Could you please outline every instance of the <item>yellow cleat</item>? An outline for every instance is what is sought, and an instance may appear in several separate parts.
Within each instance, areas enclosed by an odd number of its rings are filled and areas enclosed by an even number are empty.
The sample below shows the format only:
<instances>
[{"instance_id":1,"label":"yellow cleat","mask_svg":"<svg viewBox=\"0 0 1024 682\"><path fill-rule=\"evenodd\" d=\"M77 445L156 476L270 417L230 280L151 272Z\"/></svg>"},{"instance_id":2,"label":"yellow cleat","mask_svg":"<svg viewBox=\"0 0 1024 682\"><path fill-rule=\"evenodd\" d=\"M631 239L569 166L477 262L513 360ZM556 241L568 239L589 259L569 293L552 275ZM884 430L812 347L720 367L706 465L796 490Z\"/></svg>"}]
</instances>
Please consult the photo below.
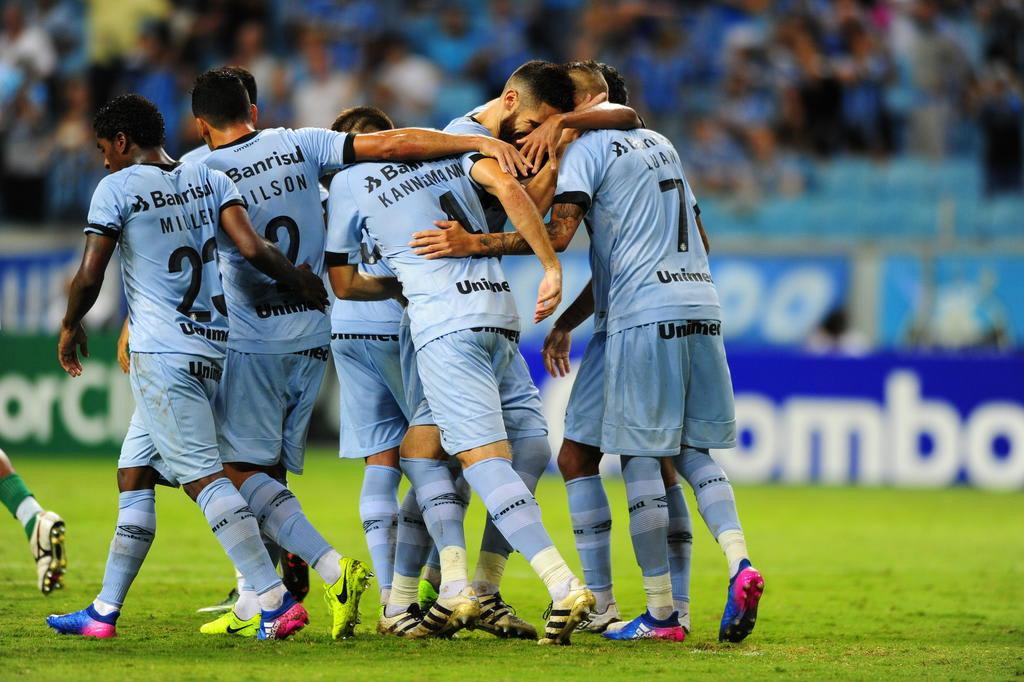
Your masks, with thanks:
<instances>
[{"instance_id":1,"label":"yellow cleat","mask_svg":"<svg viewBox=\"0 0 1024 682\"><path fill-rule=\"evenodd\" d=\"M247 620L242 620L231 610L214 620L204 624L200 628L200 633L208 635L235 635L245 637L255 637L260 624L260 613Z\"/></svg>"},{"instance_id":2,"label":"yellow cleat","mask_svg":"<svg viewBox=\"0 0 1024 682\"><path fill-rule=\"evenodd\" d=\"M352 558L342 557L339 561L342 576L332 585L324 585L324 597L332 616L331 635L333 639L352 637L358 617L359 601L366 589L373 574L364 563Z\"/></svg>"}]
</instances>

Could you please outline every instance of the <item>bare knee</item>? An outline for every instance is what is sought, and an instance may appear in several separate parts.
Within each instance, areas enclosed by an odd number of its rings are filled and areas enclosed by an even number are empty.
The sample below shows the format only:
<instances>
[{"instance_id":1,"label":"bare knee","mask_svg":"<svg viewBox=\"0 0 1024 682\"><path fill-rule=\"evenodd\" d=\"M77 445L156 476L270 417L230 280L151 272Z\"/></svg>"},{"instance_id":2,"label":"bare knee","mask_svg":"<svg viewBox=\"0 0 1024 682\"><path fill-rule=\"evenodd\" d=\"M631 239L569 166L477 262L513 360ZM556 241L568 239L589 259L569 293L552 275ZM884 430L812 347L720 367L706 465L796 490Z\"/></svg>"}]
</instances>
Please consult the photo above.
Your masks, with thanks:
<instances>
[{"instance_id":1,"label":"bare knee","mask_svg":"<svg viewBox=\"0 0 1024 682\"><path fill-rule=\"evenodd\" d=\"M400 458L411 458L444 460L447 456L441 445L439 428L434 425L420 425L409 427L399 448Z\"/></svg>"},{"instance_id":2,"label":"bare knee","mask_svg":"<svg viewBox=\"0 0 1024 682\"><path fill-rule=\"evenodd\" d=\"M400 448L396 447L369 456L364 459L367 466L382 466L399 469Z\"/></svg>"},{"instance_id":3,"label":"bare knee","mask_svg":"<svg viewBox=\"0 0 1024 682\"><path fill-rule=\"evenodd\" d=\"M196 501L200 493L209 485L219 479L226 477L224 472L222 471L204 477L186 484L183 487L186 494L194 501Z\"/></svg>"},{"instance_id":4,"label":"bare knee","mask_svg":"<svg viewBox=\"0 0 1024 682\"><path fill-rule=\"evenodd\" d=\"M590 476L599 475L599 467L602 456L599 448L564 439L557 458L559 470L566 482L579 478Z\"/></svg>"},{"instance_id":5,"label":"bare knee","mask_svg":"<svg viewBox=\"0 0 1024 682\"><path fill-rule=\"evenodd\" d=\"M117 480L119 492L150 490L154 489L159 478L158 472L154 469L147 466L135 467L121 468L117 470Z\"/></svg>"}]
</instances>

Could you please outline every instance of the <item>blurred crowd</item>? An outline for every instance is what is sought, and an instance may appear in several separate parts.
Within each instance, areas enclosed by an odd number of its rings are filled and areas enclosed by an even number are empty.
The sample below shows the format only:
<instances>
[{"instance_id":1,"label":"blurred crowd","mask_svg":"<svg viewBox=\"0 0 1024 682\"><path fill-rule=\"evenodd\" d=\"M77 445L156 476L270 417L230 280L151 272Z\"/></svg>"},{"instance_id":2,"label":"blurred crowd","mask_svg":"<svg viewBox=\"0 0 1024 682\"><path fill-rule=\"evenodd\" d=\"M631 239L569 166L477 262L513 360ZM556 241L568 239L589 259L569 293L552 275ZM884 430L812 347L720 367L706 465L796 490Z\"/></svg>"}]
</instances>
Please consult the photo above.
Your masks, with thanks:
<instances>
[{"instance_id":1,"label":"blurred crowd","mask_svg":"<svg viewBox=\"0 0 1024 682\"><path fill-rule=\"evenodd\" d=\"M985 188L989 193L1021 192L1024 50L1024 4L1018 0L517 0L305 0L299 3L274 0L3 0L0 27L0 215L7 221L80 220L102 169L92 136L90 113L112 95L135 90L154 101L166 117L169 152L180 155L198 144L190 115L188 89L195 75L211 65L242 64L257 76L261 126L327 126L341 108L367 102L383 107L401 124L439 126L499 93L507 75L526 59L600 59L625 73L633 102L649 125L673 137L684 156L691 180L704 194L749 197L797 195L806 190L815 165L848 154L883 160L895 155L937 159L970 156L984 168Z\"/></svg>"}]
</instances>

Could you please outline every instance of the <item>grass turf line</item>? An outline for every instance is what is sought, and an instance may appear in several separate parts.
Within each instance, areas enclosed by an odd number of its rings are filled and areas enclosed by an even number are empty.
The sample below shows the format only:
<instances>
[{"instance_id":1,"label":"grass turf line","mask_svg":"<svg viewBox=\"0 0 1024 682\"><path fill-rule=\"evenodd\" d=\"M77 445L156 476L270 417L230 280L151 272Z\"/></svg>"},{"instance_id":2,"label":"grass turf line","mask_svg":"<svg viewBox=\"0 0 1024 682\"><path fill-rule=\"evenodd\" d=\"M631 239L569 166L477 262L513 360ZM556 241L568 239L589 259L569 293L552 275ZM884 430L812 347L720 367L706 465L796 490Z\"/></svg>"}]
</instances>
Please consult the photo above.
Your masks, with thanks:
<instances>
[{"instance_id":1,"label":"grass turf line","mask_svg":"<svg viewBox=\"0 0 1024 682\"><path fill-rule=\"evenodd\" d=\"M1024 495L984 493L960 489L934 491L838 488L741 487L736 492L753 559L766 576L767 588L755 633L742 645L719 645L716 634L726 586L724 560L699 517L694 522L693 632L683 645L659 642L611 643L592 635L577 635L571 648L546 649L522 641L499 641L483 633L469 633L454 641L407 642L374 635L377 610L375 582L362 603L362 623L354 640L332 642L316 576L307 604L314 622L292 641L267 643L199 635L198 627L206 619L194 609L220 600L233 583L232 570L196 507L179 491L160 488L157 497L158 530L155 544L128 598L115 641L91 641L55 635L44 626L45 615L84 607L97 593L116 514L115 458L16 457L14 463L45 508L54 508L67 519L70 566L66 589L46 599L35 590L35 575L22 532L13 519L0 522L0 679L238 679L286 675L289 679L486 680L591 675L617 679L641 675L749 678L1020 679L1024 674L1024 531ZM306 473L291 484L312 520L341 551L368 560L357 509L363 465L318 450L310 456ZM630 543L623 485L613 479L607 483L614 513L613 550L616 597L627 618L643 609L643 594ZM502 595L539 629L547 595L523 558L514 555L506 572ZM538 492L545 521L561 551L578 571L564 489L557 477L545 477ZM472 563L483 523L483 506L475 499L466 522ZM691 492L687 490L691 513L697 515Z\"/></svg>"}]
</instances>

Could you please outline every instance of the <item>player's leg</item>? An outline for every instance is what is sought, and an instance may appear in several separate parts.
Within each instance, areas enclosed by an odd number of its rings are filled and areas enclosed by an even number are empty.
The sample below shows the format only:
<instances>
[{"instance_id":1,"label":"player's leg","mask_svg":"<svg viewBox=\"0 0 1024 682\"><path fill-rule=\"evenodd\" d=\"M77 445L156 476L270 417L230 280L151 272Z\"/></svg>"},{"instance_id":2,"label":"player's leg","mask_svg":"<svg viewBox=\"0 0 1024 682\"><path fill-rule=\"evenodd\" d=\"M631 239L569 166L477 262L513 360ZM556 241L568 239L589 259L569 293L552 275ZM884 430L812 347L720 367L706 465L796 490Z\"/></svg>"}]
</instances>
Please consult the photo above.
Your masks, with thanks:
<instances>
[{"instance_id":1,"label":"player's leg","mask_svg":"<svg viewBox=\"0 0 1024 682\"><path fill-rule=\"evenodd\" d=\"M396 447L366 458L366 466L360 494L359 509L364 534L380 590L380 604L386 604L392 587L398 522L398 509L397 492L401 477L399 465L399 449Z\"/></svg>"},{"instance_id":2,"label":"player's leg","mask_svg":"<svg viewBox=\"0 0 1024 682\"><path fill-rule=\"evenodd\" d=\"M627 623L616 624L605 631L604 637L614 640L649 638L684 641L685 633L672 604L672 585L669 570L668 541L669 512L660 458L670 458L677 453L683 430L687 360L685 344L659 338L656 323L618 331L608 336L605 353L605 374L616 379L605 384L602 430L602 451L621 454L630 520L630 532L637 561L641 569L647 601L647 611Z\"/></svg>"},{"instance_id":3,"label":"player's leg","mask_svg":"<svg viewBox=\"0 0 1024 682\"><path fill-rule=\"evenodd\" d=\"M684 338L690 358L689 378L693 399L687 399L682 453L675 458L677 469L694 490L699 512L726 556L730 578L719 636L720 640L741 641L754 629L759 601L764 588L764 578L751 565L732 487L725 472L711 457L709 448L735 448L735 423L732 384L721 335L716 333L721 325L712 321L697 321L688 325L695 331Z\"/></svg>"},{"instance_id":4,"label":"player's leg","mask_svg":"<svg viewBox=\"0 0 1024 682\"><path fill-rule=\"evenodd\" d=\"M682 626L688 633L690 629L690 599L689 595L692 546L692 523L682 486L679 482L673 459L660 458L662 478L665 486L669 517L668 538L668 555L671 580L673 605Z\"/></svg>"},{"instance_id":5,"label":"player's leg","mask_svg":"<svg viewBox=\"0 0 1024 682\"><path fill-rule=\"evenodd\" d=\"M67 567L65 540L65 522L56 512L44 510L16 472L6 454L0 448L0 501L20 523L28 538L30 550L37 567L37 586L44 595L63 587L63 577Z\"/></svg>"}]
</instances>

